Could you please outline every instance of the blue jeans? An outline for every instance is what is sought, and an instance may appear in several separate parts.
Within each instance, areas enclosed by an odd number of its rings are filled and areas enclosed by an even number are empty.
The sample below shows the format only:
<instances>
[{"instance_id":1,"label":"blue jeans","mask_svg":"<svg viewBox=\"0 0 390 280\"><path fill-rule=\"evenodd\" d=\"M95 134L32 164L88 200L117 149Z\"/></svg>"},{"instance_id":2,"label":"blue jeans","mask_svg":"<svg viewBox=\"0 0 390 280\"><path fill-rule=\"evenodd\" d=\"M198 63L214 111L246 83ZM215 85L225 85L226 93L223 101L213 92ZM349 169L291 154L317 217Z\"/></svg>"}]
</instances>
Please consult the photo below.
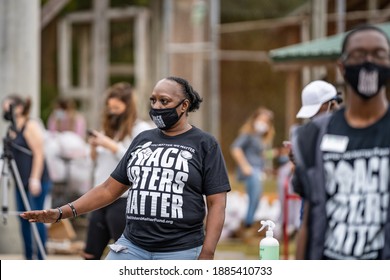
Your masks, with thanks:
<instances>
[{"instance_id":1,"label":"blue jeans","mask_svg":"<svg viewBox=\"0 0 390 280\"><path fill-rule=\"evenodd\" d=\"M33 236L32 228L31 224L27 220L20 218L24 249L25 259L29 260L33 259L34 245L36 245ZM50 191L52 185L50 181L46 182L42 182L42 190L39 196L32 196L27 190L26 193L31 210L42 210L44 206L45 199L47 195ZM36 224L40 238L44 247L47 240L47 229L44 223L37 223ZM17 186L15 186L16 192L16 200L17 210L23 212L27 210L24 205L21 195ZM37 259L43 259L43 257L37 246L35 246L37 251Z\"/></svg>"},{"instance_id":2,"label":"blue jeans","mask_svg":"<svg viewBox=\"0 0 390 280\"><path fill-rule=\"evenodd\" d=\"M248 204L247 213L245 219L245 224L246 226L250 226L253 224L254 220L254 216L259 204L259 202L263 189L263 187L261 179L261 169L257 167L254 167L251 175L246 177L244 181L248 198Z\"/></svg>"},{"instance_id":3,"label":"blue jeans","mask_svg":"<svg viewBox=\"0 0 390 280\"><path fill-rule=\"evenodd\" d=\"M201 252L202 246L197 247L190 249L180 251L168 252L151 252L141 248L133 243L122 235L116 242L114 246L118 247L119 252L115 252L111 247L109 252L105 259L108 260L196 260Z\"/></svg>"}]
</instances>

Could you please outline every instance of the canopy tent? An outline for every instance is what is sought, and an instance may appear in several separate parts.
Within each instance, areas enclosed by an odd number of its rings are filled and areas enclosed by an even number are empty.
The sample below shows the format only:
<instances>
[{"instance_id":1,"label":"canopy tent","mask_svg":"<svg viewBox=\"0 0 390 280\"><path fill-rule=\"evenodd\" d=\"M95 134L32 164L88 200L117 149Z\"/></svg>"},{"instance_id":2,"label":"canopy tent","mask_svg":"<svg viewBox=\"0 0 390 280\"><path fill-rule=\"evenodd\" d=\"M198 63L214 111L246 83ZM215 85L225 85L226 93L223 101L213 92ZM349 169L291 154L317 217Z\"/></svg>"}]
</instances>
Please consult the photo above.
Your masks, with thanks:
<instances>
[{"instance_id":1,"label":"canopy tent","mask_svg":"<svg viewBox=\"0 0 390 280\"><path fill-rule=\"evenodd\" d=\"M292 45L272 50L268 53L273 62L277 64L278 63L300 62L303 64L309 63L329 61L333 61L339 57L341 50L341 44L344 37L346 33L341 33L335 35L310 41ZM379 27L390 37L390 22L386 23L376 25Z\"/></svg>"}]
</instances>

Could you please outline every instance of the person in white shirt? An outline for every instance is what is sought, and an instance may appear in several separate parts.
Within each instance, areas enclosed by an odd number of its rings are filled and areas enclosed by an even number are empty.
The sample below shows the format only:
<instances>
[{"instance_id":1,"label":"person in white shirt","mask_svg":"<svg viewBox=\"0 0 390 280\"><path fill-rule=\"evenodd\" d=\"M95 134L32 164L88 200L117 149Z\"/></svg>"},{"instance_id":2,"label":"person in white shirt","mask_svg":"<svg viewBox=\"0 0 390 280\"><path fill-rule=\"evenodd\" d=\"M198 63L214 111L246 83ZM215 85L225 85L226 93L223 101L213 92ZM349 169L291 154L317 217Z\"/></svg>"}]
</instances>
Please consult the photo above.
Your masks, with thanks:
<instances>
[{"instance_id":1,"label":"person in white shirt","mask_svg":"<svg viewBox=\"0 0 390 280\"><path fill-rule=\"evenodd\" d=\"M116 166L127 150L131 143L133 138L143 131L152 128L148 123L137 118L137 114L133 88L129 83L121 82L113 85L106 91L105 105L102 122L102 127L101 131L93 130L88 131L89 136L88 141L91 147L91 156L94 163L94 170L93 175L94 185L98 185L104 182ZM89 218L89 225L87 235L86 245L83 255L85 259L100 260L106 247L111 240L115 241L120 237L124 230L126 223L125 211L126 207L127 191L120 198L107 206L92 212Z\"/></svg>"}]
</instances>

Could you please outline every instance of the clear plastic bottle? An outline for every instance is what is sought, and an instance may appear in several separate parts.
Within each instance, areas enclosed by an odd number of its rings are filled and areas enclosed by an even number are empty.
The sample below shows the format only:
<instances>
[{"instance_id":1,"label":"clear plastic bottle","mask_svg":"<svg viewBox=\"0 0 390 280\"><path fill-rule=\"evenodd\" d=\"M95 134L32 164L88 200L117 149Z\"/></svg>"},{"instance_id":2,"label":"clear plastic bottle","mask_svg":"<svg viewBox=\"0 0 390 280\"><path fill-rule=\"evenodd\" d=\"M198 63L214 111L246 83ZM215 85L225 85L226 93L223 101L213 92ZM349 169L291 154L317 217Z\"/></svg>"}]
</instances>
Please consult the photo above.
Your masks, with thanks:
<instances>
[{"instance_id":1,"label":"clear plastic bottle","mask_svg":"<svg viewBox=\"0 0 390 280\"><path fill-rule=\"evenodd\" d=\"M266 233L266 237L261 240L259 244L259 254L260 260L279 260L279 244L278 240L273 237L273 228L275 227L275 223L270 220L266 220L268 221L261 221L262 226L258 231L258 232L262 231L265 227L268 227Z\"/></svg>"}]
</instances>

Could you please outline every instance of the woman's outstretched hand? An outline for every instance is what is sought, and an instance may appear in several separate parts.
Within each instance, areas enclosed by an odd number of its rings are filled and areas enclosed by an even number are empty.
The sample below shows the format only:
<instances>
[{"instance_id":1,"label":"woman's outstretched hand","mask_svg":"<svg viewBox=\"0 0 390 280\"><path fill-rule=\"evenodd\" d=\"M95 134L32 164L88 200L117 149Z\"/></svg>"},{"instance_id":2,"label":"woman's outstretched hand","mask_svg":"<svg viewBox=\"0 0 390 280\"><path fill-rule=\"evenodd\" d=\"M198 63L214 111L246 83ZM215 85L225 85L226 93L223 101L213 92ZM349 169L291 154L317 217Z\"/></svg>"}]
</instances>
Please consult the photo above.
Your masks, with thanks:
<instances>
[{"instance_id":1,"label":"woman's outstretched hand","mask_svg":"<svg viewBox=\"0 0 390 280\"><path fill-rule=\"evenodd\" d=\"M21 214L20 213L20 217L29 221L30 222L52 223L55 223L59 217L60 213L59 213L58 209L49 209L45 210L40 210L28 211Z\"/></svg>"}]
</instances>

